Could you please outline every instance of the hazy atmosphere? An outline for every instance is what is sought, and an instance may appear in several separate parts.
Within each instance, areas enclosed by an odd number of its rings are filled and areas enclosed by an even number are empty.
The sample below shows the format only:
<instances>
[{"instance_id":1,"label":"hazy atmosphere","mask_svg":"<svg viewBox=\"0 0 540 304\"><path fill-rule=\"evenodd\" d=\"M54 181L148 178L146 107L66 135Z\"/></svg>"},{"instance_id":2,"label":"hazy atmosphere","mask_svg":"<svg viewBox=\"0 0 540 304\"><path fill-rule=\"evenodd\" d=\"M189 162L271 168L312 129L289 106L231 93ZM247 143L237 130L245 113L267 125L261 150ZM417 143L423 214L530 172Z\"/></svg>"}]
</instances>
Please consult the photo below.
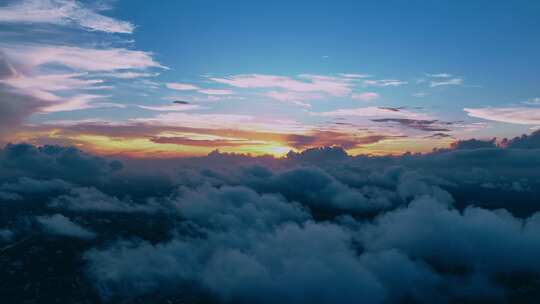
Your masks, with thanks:
<instances>
[{"instance_id":1,"label":"hazy atmosphere","mask_svg":"<svg viewBox=\"0 0 540 304\"><path fill-rule=\"evenodd\" d=\"M528 303L540 303L540 68L540 1L148 1L0 0L0 303Z\"/></svg>"}]
</instances>

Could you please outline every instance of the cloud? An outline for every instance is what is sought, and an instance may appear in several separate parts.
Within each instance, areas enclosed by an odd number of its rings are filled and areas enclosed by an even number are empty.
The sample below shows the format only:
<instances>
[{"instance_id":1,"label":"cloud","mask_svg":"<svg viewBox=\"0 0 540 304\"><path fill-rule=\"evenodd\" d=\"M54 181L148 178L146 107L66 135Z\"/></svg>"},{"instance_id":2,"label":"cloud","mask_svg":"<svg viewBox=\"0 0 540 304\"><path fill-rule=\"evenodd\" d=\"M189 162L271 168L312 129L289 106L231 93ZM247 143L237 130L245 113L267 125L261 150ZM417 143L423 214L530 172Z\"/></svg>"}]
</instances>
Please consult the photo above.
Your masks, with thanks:
<instances>
[{"instance_id":1,"label":"cloud","mask_svg":"<svg viewBox=\"0 0 540 304\"><path fill-rule=\"evenodd\" d=\"M166 83L166 87L170 89L183 91L184 90L199 90L200 88L196 86L191 84L181 83Z\"/></svg>"},{"instance_id":2,"label":"cloud","mask_svg":"<svg viewBox=\"0 0 540 304\"><path fill-rule=\"evenodd\" d=\"M456 150L469 149L476 149L491 148L495 148L497 147L495 141L495 139L489 140L485 140L469 139L467 140L460 140L455 142L451 144L451 148Z\"/></svg>"},{"instance_id":3,"label":"cloud","mask_svg":"<svg viewBox=\"0 0 540 304\"><path fill-rule=\"evenodd\" d=\"M110 77L122 79L130 79L148 77L154 77L160 75L156 73L135 72L131 71L126 71L128 72L116 72L103 74L104 77Z\"/></svg>"},{"instance_id":4,"label":"cloud","mask_svg":"<svg viewBox=\"0 0 540 304\"><path fill-rule=\"evenodd\" d=\"M446 73L438 73L434 74L427 74L425 75L431 78L451 78L452 76L452 74Z\"/></svg>"},{"instance_id":5,"label":"cloud","mask_svg":"<svg viewBox=\"0 0 540 304\"><path fill-rule=\"evenodd\" d=\"M166 68L152 58L152 54L147 52L120 48L97 49L93 48L84 48L72 46L46 45L24 44L11 44L2 46L3 51L13 60L28 66L37 67L49 64L58 64L75 70L90 71L112 71L124 69Z\"/></svg>"},{"instance_id":6,"label":"cloud","mask_svg":"<svg viewBox=\"0 0 540 304\"><path fill-rule=\"evenodd\" d=\"M78 187L71 189L69 193L54 198L48 206L55 209L59 209L80 212L111 212L128 213L133 212L150 213L158 211L160 207L156 205L144 204L136 204L128 200L121 200L113 196L106 195L97 189L91 187L91 188Z\"/></svg>"},{"instance_id":7,"label":"cloud","mask_svg":"<svg viewBox=\"0 0 540 304\"><path fill-rule=\"evenodd\" d=\"M524 102L525 104L532 105L540 105L540 97L534 97L536 98L532 98Z\"/></svg>"},{"instance_id":8,"label":"cloud","mask_svg":"<svg viewBox=\"0 0 540 304\"><path fill-rule=\"evenodd\" d=\"M128 22L119 20L102 15L96 10L88 7L78 1L54 0L24 0L19 2L0 7L0 22L7 23L44 23L60 25L69 25L73 24L92 31L100 31L110 33L132 33L134 29L134 25Z\"/></svg>"},{"instance_id":9,"label":"cloud","mask_svg":"<svg viewBox=\"0 0 540 304\"><path fill-rule=\"evenodd\" d=\"M402 110L396 111L392 109L377 107L363 107L359 108L339 109L333 111L323 112L312 112L311 114L316 116L333 117L344 117L348 116L357 117L375 117L380 116L401 117L413 119L431 119L428 115L421 113L412 112L407 110Z\"/></svg>"},{"instance_id":10,"label":"cloud","mask_svg":"<svg viewBox=\"0 0 540 304\"><path fill-rule=\"evenodd\" d=\"M387 87L391 86L394 87L404 85L408 83L409 82L392 79L383 79L381 80L365 80L363 81L363 85L368 86L383 87Z\"/></svg>"},{"instance_id":11,"label":"cloud","mask_svg":"<svg viewBox=\"0 0 540 304\"><path fill-rule=\"evenodd\" d=\"M12 240L15 234L14 232L8 229L0 229L0 241L4 242L8 242Z\"/></svg>"},{"instance_id":12,"label":"cloud","mask_svg":"<svg viewBox=\"0 0 540 304\"><path fill-rule=\"evenodd\" d=\"M0 168L6 168L0 174L0 178L10 178L29 177L35 179L61 179L83 184L96 182L103 179L110 174L116 171L116 167L111 161L85 153L72 147L47 146L37 147L27 144L9 144L0 150ZM16 170L6 170L10 168L16 168ZM86 174L79 174L84 171Z\"/></svg>"},{"instance_id":13,"label":"cloud","mask_svg":"<svg viewBox=\"0 0 540 304\"><path fill-rule=\"evenodd\" d=\"M377 93L373 92L366 92L362 93L352 94L351 97L353 99L363 101L371 101L379 98L381 96Z\"/></svg>"},{"instance_id":14,"label":"cloud","mask_svg":"<svg viewBox=\"0 0 540 304\"><path fill-rule=\"evenodd\" d=\"M504 210L491 211L475 207L467 207L462 213L428 197L416 199L409 207L389 212L375 220L374 224L368 226L361 233L361 239L367 250L383 250L389 248L394 248L400 250L413 258L421 258L444 267L456 267L471 266L467 270L490 273L499 273L519 271L540 271L533 261L540 249L540 239L533 236L533 231L538 227L540 216L536 214L525 220L514 217ZM516 252L519 248L528 248L517 258ZM476 244L469 247L465 244Z\"/></svg>"},{"instance_id":15,"label":"cloud","mask_svg":"<svg viewBox=\"0 0 540 304\"><path fill-rule=\"evenodd\" d=\"M242 88L279 88L287 91L300 92L322 92L334 96L343 96L347 94L351 91L349 81L344 79L330 76L312 75L307 74L299 75L297 79L285 76L258 74L246 74L242 75L235 75L223 78L211 77L210 80L235 87Z\"/></svg>"},{"instance_id":16,"label":"cloud","mask_svg":"<svg viewBox=\"0 0 540 304\"><path fill-rule=\"evenodd\" d=\"M483 108L465 108L463 109L469 116L493 121L509 123L513 124L536 125L540 125L540 109L531 107L485 107Z\"/></svg>"},{"instance_id":17,"label":"cloud","mask_svg":"<svg viewBox=\"0 0 540 304\"><path fill-rule=\"evenodd\" d=\"M15 193L18 195L37 194L60 193L66 192L73 186L68 183L60 179L44 180L37 180L32 178L26 177L21 177L15 182L8 182L0 185L0 191L5 193L6 192Z\"/></svg>"},{"instance_id":18,"label":"cloud","mask_svg":"<svg viewBox=\"0 0 540 304\"><path fill-rule=\"evenodd\" d=\"M347 78L367 78L372 77L372 75L366 74L348 73L340 73L337 75Z\"/></svg>"},{"instance_id":19,"label":"cloud","mask_svg":"<svg viewBox=\"0 0 540 304\"><path fill-rule=\"evenodd\" d=\"M77 95L73 97L62 100L52 105L42 108L41 111L46 113L59 112L72 111L88 109L95 108L125 108L126 106L122 104L105 102L93 102L94 100L99 99L105 98L108 96L96 95L92 95L88 94L86 95Z\"/></svg>"},{"instance_id":20,"label":"cloud","mask_svg":"<svg viewBox=\"0 0 540 304\"><path fill-rule=\"evenodd\" d=\"M438 150L431 153L394 156L350 156L337 146L290 153L284 158L261 157L215 152L208 156L180 159L125 159L123 168L109 159L97 158L74 149L51 146L38 148L28 145L9 146L0 150L0 192L21 196L19 201L1 200L3 228L16 233L17 241L2 253L8 272L18 268L13 256L21 256L27 260L47 258L52 269L60 268L69 275L54 280L68 291L75 290L70 278L78 275L89 282L85 297L104 302L143 302L150 297L156 302L277 303L333 303L337 302L398 303L506 302L517 297L533 298L539 287L536 277L540 274L536 261L540 251L538 198L540 157L537 150L489 145L484 147L476 141L461 141L462 148ZM14 285L15 297L27 287L27 292L36 290L42 268L27 267L24 272L12 272L14 280L29 277L30 287ZM85 239L84 247L36 233L36 224L47 233ZM125 127L100 124L94 128L111 129L118 135L128 136L131 131ZM96 171L80 165L86 162L99 163L102 169ZM47 299L62 296L53 290L43 296ZM311 138L291 138L291 142L308 143ZM28 214L38 214L35 221L24 220ZM225 130L222 136L237 137Z\"/></svg>"},{"instance_id":21,"label":"cloud","mask_svg":"<svg viewBox=\"0 0 540 304\"><path fill-rule=\"evenodd\" d=\"M310 108L312 106L308 103L304 101L323 99L324 95L317 93L307 92L279 91L271 91L263 94L263 95L280 101L293 103L299 106Z\"/></svg>"},{"instance_id":22,"label":"cloud","mask_svg":"<svg viewBox=\"0 0 540 304\"><path fill-rule=\"evenodd\" d=\"M412 94L413 97L417 97L420 98L425 97L431 95L430 93L424 92L419 92Z\"/></svg>"},{"instance_id":23,"label":"cloud","mask_svg":"<svg viewBox=\"0 0 540 304\"><path fill-rule=\"evenodd\" d=\"M423 131L436 131L443 132L452 131L447 128L453 124L451 123L447 123L436 120L422 120L403 118L381 118L379 119L372 119L373 122L385 123L396 123L402 126Z\"/></svg>"},{"instance_id":24,"label":"cloud","mask_svg":"<svg viewBox=\"0 0 540 304\"><path fill-rule=\"evenodd\" d=\"M521 149L540 149L540 129L528 135L524 135L510 139L506 139L506 138L502 140L501 145L508 148Z\"/></svg>"},{"instance_id":25,"label":"cloud","mask_svg":"<svg viewBox=\"0 0 540 304\"><path fill-rule=\"evenodd\" d=\"M138 105L138 107L143 109L155 111L175 112L176 111L185 111L197 109L201 109L203 108L197 105L185 104L174 104L172 105L152 106Z\"/></svg>"},{"instance_id":26,"label":"cloud","mask_svg":"<svg viewBox=\"0 0 540 304\"><path fill-rule=\"evenodd\" d=\"M80 226L61 214L55 214L50 216L37 216L36 219L38 223L42 225L44 230L48 233L52 234L57 235L87 239L93 239L96 235L95 233Z\"/></svg>"},{"instance_id":27,"label":"cloud","mask_svg":"<svg viewBox=\"0 0 540 304\"><path fill-rule=\"evenodd\" d=\"M462 85L463 83L463 79L459 78L451 78L451 79L439 81L431 81L430 83L430 87L448 86L453 85Z\"/></svg>"},{"instance_id":28,"label":"cloud","mask_svg":"<svg viewBox=\"0 0 540 304\"><path fill-rule=\"evenodd\" d=\"M229 90L219 89L202 89L198 90L198 92L203 94L210 95L229 95L233 94L233 91Z\"/></svg>"}]
</instances>

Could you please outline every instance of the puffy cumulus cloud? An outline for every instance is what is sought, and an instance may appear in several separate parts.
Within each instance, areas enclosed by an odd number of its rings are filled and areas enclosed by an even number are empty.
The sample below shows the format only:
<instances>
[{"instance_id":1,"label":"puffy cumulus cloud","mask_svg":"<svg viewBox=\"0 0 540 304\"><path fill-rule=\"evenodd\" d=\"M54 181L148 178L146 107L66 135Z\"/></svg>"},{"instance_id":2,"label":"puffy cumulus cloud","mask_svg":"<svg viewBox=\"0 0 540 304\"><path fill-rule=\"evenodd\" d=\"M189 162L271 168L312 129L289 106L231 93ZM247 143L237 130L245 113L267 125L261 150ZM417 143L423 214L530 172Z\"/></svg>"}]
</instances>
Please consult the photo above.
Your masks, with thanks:
<instances>
[{"instance_id":1,"label":"puffy cumulus cloud","mask_svg":"<svg viewBox=\"0 0 540 304\"><path fill-rule=\"evenodd\" d=\"M60 179L77 183L95 183L105 178L110 173L112 173L120 169L117 161L111 161L85 153L73 147L47 146L38 147L28 144L9 144L0 150L0 167L2 170L0 173L0 178L27 177L41 179ZM28 186L34 186L41 187L37 183ZM30 180L22 180L22 182L30 183Z\"/></svg>"},{"instance_id":2,"label":"puffy cumulus cloud","mask_svg":"<svg viewBox=\"0 0 540 304\"><path fill-rule=\"evenodd\" d=\"M67 278L79 278L86 283L85 292L90 302L109 302L312 303L506 303L529 303L538 296L540 271L535 259L540 252L538 198L540 186L537 169L540 165L538 150L468 143L465 147L440 150L430 153L380 157L347 155L343 149L330 147L290 153L281 159L214 152L205 157L181 159L125 159L122 164L91 156L71 148L12 145L1 150L0 194L20 201L0 201L0 227L16 233L17 241L3 246L0 258L17 283L8 286L21 298L44 277L55 289L43 296L48 301L65 294L68 302L75 302L71 294L80 292ZM17 259L40 262L46 257L52 268L64 271L61 275L39 276L44 270L36 266L18 272ZM47 237L36 228L48 233L83 238L84 242L66 242L64 237ZM72 176L70 169L84 173Z\"/></svg>"},{"instance_id":3,"label":"puffy cumulus cloud","mask_svg":"<svg viewBox=\"0 0 540 304\"><path fill-rule=\"evenodd\" d=\"M106 296L114 292L126 296L142 292L150 292L161 286L180 288L188 282L195 282L208 289L224 302L233 303L249 303L253 302L266 303L331 303L364 299L365 303L380 303L384 297L383 288L355 257L354 251L349 245L350 235L337 225L322 225L308 222L304 225L288 224L278 227L274 233L265 232L236 234L218 233L210 233L207 239L179 239L154 246L148 243L128 244L122 242L104 250L93 250L86 253L91 273ZM328 282L334 282L331 289L327 287Z\"/></svg>"},{"instance_id":4,"label":"puffy cumulus cloud","mask_svg":"<svg viewBox=\"0 0 540 304\"><path fill-rule=\"evenodd\" d=\"M536 213L526 219L515 218L505 210L488 210L470 206L461 212L437 201L431 197L425 196L413 201L408 207L395 210L380 216L371 223L359 230L359 239L367 250L374 251L390 249L398 249L413 258L419 258L443 269L465 272L484 272L490 274L520 272L524 273L529 272L540 274L540 269L534 261L540 250L540 238L535 232L540 224L540 214Z\"/></svg>"},{"instance_id":5,"label":"puffy cumulus cloud","mask_svg":"<svg viewBox=\"0 0 540 304\"><path fill-rule=\"evenodd\" d=\"M224 186L219 189L206 185L193 190L182 188L174 203L182 217L203 227L224 230L244 231L248 229L260 229L267 230L278 224L289 221L300 222L310 217L306 211L298 204L285 201L281 196L270 194L259 195L254 191L245 187L234 187Z\"/></svg>"},{"instance_id":6,"label":"puffy cumulus cloud","mask_svg":"<svg viewBox=\"0 0 540 304\"><path fill-rule=\"evenodd\" d=\"M78 187L70 190L69 194L62 195L54 198L48 206L52 208L81 212L89 212L93 211L98 212L118 212L123 213L128 212L137 212L148 213L157 212L161 207L155 203L143 204L137 204L129 200L121 200L113 196L110 196L92 187L88 188L82 187Z\"/></svg>"},{"instance_id":7,"label":"puffy cumulus cloud","mask_svg":"<svg viewBox=\"0 0 540 304\"><path fill-rule=\"evenodd\" d=\"M261 191L281 193L290 200L298 201L307 206L316 210L334 211L365 212L384 209L392 205L391 199L383 196L379 197L369 197L360 191L343 184L320 168L314 167L300 167L294 169L286 170L278 173L267 178L256 178L249 183Z\"/></svg>"},{"instance_id":8,"label":"puffy cumulus cloud","mask_svg":"<svg viewBox=\"0 0 540 304\"><path fill-rule=\"evenodd\" d=\"M540 149L540 129L528 135L524 135L510 139L506 139L506 138L502 140L501 145L508 148L521 149Z\"/></svg>"},{"instance_id":9,"label":"puffy cumulus cloud","mask_svg":"<svg viewBox=\"0 0 540 304\"><path fill-rule=\"evenodd\" d=\"M469 149L473 149L492 148L496 148L497 146L495 140L496 139L489 140L485 140L469 139L467 140L460 140L455 142L451 144L451 148L456 150Z\"/></svg>"},{"instance_id":10,"label":"puffy cumulus cloud","mask_svg":"<svg viewBox=\"0 0 540 304\"><path fill-rule=\"evenodd\" d=\"M41 224L45 232L56 235L72 237L85 239L89 239L93 238L97 235L93 232L84 228L61 214L56 214L49 216L37 216L36 221Z\"/></svg>"},{"instance_id":11,"label":"puffy cumulus cloud","mask_svg":"<svg viewBox=\"0 0 540 304\"><path fill-rule=\"evenodd\" d=\"M55 192L60 193L68 191L72 186L68 183L64 181L59 179L45 180L38 180L27 177L21 177L15 182L7 182L1 185L0 186L0 191L6 192L10 192L20 194L37 194Z\"/></svg>"},{"instance_id":12,"label":"puffy cumulus cloud","mask_svg":"<svg viewBox=\"0 0 540 304\"><path fill-rule=\"evenodd\" d=\"M12 230L8 229L0 229L0 241L7 242L12 240L15 234Z\"/></svg>"}]
</instances>

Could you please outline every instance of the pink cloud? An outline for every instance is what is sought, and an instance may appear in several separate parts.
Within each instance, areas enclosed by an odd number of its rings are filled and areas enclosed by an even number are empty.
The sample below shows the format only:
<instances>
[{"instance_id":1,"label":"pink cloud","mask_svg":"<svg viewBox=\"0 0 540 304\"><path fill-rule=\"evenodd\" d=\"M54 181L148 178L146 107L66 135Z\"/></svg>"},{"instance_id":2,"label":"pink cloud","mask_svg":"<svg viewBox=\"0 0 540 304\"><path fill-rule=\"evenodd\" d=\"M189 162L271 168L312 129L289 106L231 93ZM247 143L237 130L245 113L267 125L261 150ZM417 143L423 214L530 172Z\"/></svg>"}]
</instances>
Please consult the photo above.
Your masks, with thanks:
<instances>
[{"instance_id":1,"label":"pink cloud","mask_svg":"<svg viewBox=\"0 0 540 304\"><path fill-rule=\"evenodd\" d=\"M47 45L43 46L31 45L13 45L8 47L3 47L3 51L12 59L20 63L34 67L41 66L47 64L57 64L77 70L92 71L112 71L122 69L166 68L153 59L151 53L140 51L119 48L101 49L85 48L66 46L61 46Z\"/></svg>"},{"instance_id":2,"label":"pink cloud","mask_svg":"<svg viewBox=\"0 0 540 304\"><path fill-rule=\"evenodd\" d=\"M363 93L353 94L351 96L352 99L363 101L371 101L379 98L381 96L377 93L373 92L367 92Z\"/></svg>"},{"instance_id":3,"label":"pink cloud","mask_svg":"<svg viewBox=\"0 0 540 304\"><path fill-rule=\"evenodd\" d=\"M197 90L200 88L196 86L191 84L181 83L167 83L166 86L167 88L175 90Z\"/></svg>"},{"instance_id":4,"label":"pink cloud","mask_svg":"<svg viewBox=\"0 0 540 304\"><path fill-rule=\"evenodd\" d=\"M233 94L233 91L229 90L221 89L202 89L198 90L198 92L203 94L210 95L229 95Z\"/></svg>"},{"instance_id":5,"label":"pink cloud","mask_svg":"<svg viewBox=\"0 0 540 304\"><path fill-rule=\"evenodd\" d=\"M102 15L95 10L85 6L80 1L30 0L25 0L0 8L0 22L13 23L45 23L61 25L67 25L74 24L92 31L101 31L111 33L132 33L135 28L133 24Z\"/></svg>"},{"instance_id":6,"label":"pink cloud","mask_svg":"<svg viewBox=\"0 0 540 304\"><path fill-rule=\"evenodd\" d=\"M209 78L213 81L241 88L278 88L289 91L302 92L322 92L334 96L343 96L351 92L351 84L349 80L342 78L327 76L305 74L297 76L300 80L289 77L272 75L258 74L247 74L245 75L235 75L224 78Z\"/></svg>"}]
</instances>

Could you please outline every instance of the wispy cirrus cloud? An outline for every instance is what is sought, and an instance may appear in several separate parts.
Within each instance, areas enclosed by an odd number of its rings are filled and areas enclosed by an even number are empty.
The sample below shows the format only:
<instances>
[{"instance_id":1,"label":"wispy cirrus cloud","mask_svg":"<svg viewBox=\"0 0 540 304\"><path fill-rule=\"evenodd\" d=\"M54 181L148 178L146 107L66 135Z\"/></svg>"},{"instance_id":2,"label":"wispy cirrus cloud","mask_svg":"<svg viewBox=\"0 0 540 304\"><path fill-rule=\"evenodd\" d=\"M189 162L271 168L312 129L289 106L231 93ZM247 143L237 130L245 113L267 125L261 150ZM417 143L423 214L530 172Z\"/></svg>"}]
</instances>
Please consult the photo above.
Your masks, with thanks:
<instances>
[{"instance_id":1,"label":"wispy cirrus cloud","mask_svg":"<svg viewBox=\"0 0 540 304\"><path fill-rule=\"evenodd\" d=\"M151 53L142 51L119 48L98 49L94 48L87 48L72 46L44 45L26 44L17 44L5 45L0 46L9 58L26 66L35 67L39 67L48 64L55 64L76 70L97 72L123 70L130 69L167 68L154 60Z\"/></svg>"},{"instance_id":2,"label":"wispy cirrus cloud","mask_svg":"<svg viewBox=\"0 0 540 304\"><path fill-rule=\"evenodd\" d=\"M395 79L382 79L380 80L364 80L363 83L365 86L384 87L390 87L390 86L394 87L404 85L408 83L407 81L403 81Z\"/></svg>"},{"instance_id":3,"label":"wispy cirrus cloud","mask_svg":"<svg viewBox=\"0 0 540 304\"><path fill-rule=\"evenodd\" d=\"M155 111L171 112L184 111L192 110L197 109L203 109L200 106L191 104L174 104L170 105L149 106L143 105L138 105L138 107L143 109Z\"/></svg>"},{"instance_id":4,"label":"wispy cirrus cloud","mask_svg":"<svg viewBox=\"0 0 540 304\"><path fill-rule=\"evenodd\" d=\"M540 97L534 97L536 98L531 98L525 101L524 104L531 105L540 105Z\"/></svg>"},{"instance_id":5,"label":"wispy cirrus cloud","mask_svg":"<svg viewBox=\"0 0 540 304\"><path fill-rule=\"evenodd\" d=\"M221 78L215 77L210 78L212 81L240 88L279 88L287 91L302 92L320 92L328 94L332 96L343 96L351 92L351 83L346 79L337 77L317 75L305 74L298 75L298 79L286 76L271 75L263 74L244 74L242 75L235 75Z\"/></svg>"},{"instance_id":6,"label":"wispy cirrus cloud","mask_svg":"<svg viewBox=\"0 0 540 304\"><path fill-rule=\"evenodd\" d=\"M513 124L532 125L540 125L540 108L526 107L484 107L482 108L465 108L463 109L469 116L493 121L509 123Z\"/></svg>"},{"instance_id":7,"label":"wispy cirrus cloud","mask_svg":"<svg viewBox=\"0 0 540 304\"><path fill-rule=\"evenodd\" d=\"M455 77L454 75L447 73L437 73L433 74L424 74L426 75L428 79L421 79L419 83L421 83L425 82L429 80L429 86L433 88L433 87L448 86L453 86L462 85L464 81L463 80L463 79L459 77Z\"/></svg>"},{"instance_id":8,"label":"wispy cirrus cloud","mask_svg":"<svg viewBox=\"0 0 540 304\"><path fill-rule=\"evenodd\" d=\"M379 98L381 96L377 93L373 92L365 92L363 93L359 93L353 94L351 95L351 99L363 101L371 101Z\"/></svg>"},{"instance_id":9,"label":"wispy cirrus cloud","mask_svg":"<svg viewBox=\"0 0 540 304\"><path fill-rule=\"evenodd\" d=\"M182 83L166 83L166 87L170 89L182 91L198 90L201 89L197 86L192 84Z\"/></svg>"},{"instance_id":10,"label":"wispy cirrus cloud","mask_svg":"<svg viewBox=\"0 0 540 304\"><path fill-rule=\"evenodd\" d=\"M429 86L432 87L449 86L453 86L462 85L463 83L463 79L461 78L453 78L449 79L440 81L431 81Z\"/></svg>"},{"instance_id":11,"label":"wispy cirrus cloud","mask_svg":"<svg viewBox=\"0 0 540 304\"><path fill-rule=\"evenodd\" d=\"M423 113L419 113L400 109L396 111L394 108L376 107L363 107L359 108L355 108L339 109L331 111L323 112L312 112L311 114L315 116L332 117L393 117L398 117L414 119L424 119L428 120L432 118L428 115Z\"/></svg>"},{"instance_id":12,"label":"wispy cirrus cloud","mask_svg":"<svg viewBox=\"0 0 540 304\"><path fill-rule=\"evenodd\" d=\"M233 92L232 90L220 89L202 89L198 90L198 92L203 94L210 95L229 95L233 94Z\"/></svg>"},{"instance_id":13,"label":"wispy cirrus cloud","mask_svg":"<svg viewBox=\"0 0 540 304\"><path fill-rule=\"evenodd\" d=\"M67 98L63 98L51 105L43 108L41 111L45 113L60 112L80 110L95 108L125 108L126 106L122 104L117 103L105 102L95 102L95 100L98 100L109 97L108 96L87 94L88 95L78 95L71 97Z\"/></svg>"},{"instance_id":14,"label":"wispy cirrus cloud","mask_svg":"<svg viewBox=\"0 0 540 304\"><path fill-rule=\"evenodd\" d=\"M5 6L0 6L0 23L45 23L65 26L74 25L93 31L98 31L110 33L133 33L135 26L129 22L119 20L103 15L99 12L104 7L98 7L92 8L78 1L64 0L26 0L18 2L14 2Z\"/></svg>"}]
</instances>

